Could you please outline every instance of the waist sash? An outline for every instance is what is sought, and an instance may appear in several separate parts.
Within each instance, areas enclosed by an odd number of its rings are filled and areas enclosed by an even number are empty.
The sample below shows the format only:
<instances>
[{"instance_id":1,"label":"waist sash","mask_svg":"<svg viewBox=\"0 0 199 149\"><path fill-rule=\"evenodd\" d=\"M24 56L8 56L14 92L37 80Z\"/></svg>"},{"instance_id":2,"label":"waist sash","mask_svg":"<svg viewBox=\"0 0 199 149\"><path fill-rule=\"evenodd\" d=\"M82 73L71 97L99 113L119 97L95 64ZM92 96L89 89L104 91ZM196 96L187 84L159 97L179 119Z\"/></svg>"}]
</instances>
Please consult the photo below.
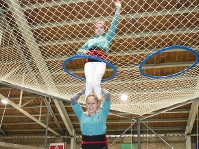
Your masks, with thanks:
<instances>
[{"instance_id":1,"label":"waist sash","mask_svg":"<svg viewBox=\"0 0 199 149\"><path fill-rule=\"evenodd\" d=\"M88 56L92 56L105 60L107 60L107 56L106 52L100 49L101 50L96 49L92 49L88 51L87 54ZM89 62L93 61L91 62L94 62L98 60L90 59L86 59L86 63L87 62L91 61Z\"/></svg>"},{"instance_id":2,"label":"waist sash","mask_svg":"<svg viewBox=\"0 0 199 149\"><path fill-rule=\"evenodd\" d=\"M82 136L82 147L83 149L89 146L90 147L96 147L96 148L100 145L104 146L103 145L107 148L105 149L108 149L108 140L105 134L102 135L87 136L83 135Z\"/></svg>"}]
</instances>

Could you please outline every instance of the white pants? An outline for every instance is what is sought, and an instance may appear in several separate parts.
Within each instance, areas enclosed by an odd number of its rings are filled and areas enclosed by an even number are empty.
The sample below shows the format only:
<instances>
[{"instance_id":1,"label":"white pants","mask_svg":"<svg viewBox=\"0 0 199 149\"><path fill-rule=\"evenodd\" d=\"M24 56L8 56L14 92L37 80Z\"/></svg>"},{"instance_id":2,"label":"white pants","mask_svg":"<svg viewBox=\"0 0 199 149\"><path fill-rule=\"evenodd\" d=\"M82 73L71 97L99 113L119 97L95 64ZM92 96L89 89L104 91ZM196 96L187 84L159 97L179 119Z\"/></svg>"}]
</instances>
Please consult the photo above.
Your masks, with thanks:
<instances>
[{"instance_id":1,"label":"white pants","mask_svg":"<svg viewBox=\"0 0 199 149\"><path fill-rule=\"evenodd\" d=\"M106 68L106 64L103 62L87 62L86 64L85 62L84 71L86 79L86 84L85 97L87 97L89 93L90 94L94 89L94 92L97 96L100 101L102 97L101 92L101 86L100 86L102 78L105 72Z\"/></svg>"}]
</instances>

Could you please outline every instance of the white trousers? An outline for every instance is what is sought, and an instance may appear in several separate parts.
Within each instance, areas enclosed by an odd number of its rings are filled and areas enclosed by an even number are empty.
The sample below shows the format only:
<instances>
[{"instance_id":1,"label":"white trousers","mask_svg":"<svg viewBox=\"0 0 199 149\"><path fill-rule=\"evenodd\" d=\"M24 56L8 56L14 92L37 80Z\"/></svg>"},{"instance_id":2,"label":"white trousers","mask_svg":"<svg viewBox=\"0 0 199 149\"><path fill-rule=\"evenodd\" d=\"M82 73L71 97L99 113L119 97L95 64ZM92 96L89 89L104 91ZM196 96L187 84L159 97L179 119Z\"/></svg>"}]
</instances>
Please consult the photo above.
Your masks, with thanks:
<instances>
[{"instance_id":1,"label":"white trousers","mask_svg":"<svg viewBox=\"0 0 199 149\"><path fill-rule=\"evenodd\" d=\"M106 64L103 62L87 62L86 64L85 62L84 71L86 79L86 84L85 97L89 96L87 95L90 94L94 89L94 92L97 96L100 101L102 97L101 92L101 81L106 69Z\"/></svg>"}]
</instances>

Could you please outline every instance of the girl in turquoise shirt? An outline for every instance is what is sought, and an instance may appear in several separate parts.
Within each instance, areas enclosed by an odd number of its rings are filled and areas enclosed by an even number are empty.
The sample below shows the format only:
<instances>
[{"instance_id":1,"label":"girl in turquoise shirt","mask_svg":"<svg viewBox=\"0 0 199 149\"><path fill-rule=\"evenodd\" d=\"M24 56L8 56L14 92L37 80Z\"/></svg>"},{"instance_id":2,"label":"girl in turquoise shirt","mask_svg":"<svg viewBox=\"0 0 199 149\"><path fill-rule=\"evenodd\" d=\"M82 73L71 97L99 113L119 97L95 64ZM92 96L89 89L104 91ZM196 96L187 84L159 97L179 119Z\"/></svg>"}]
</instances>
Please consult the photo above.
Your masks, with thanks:
<instances>
[{"instance_id":1,"label":"girl in turquoise shirt","mask_svg":"<svg viewBox=\"0 0 199 149\"><path fill-rule=\"evenodd\" d=\"M107 90L103 89L102 90L102 95L103 93L105 98L103 103L102 108L99 112L97 112L99 104L97 96L93 93L89 94L86 98L86 107L88 114L89 115L85 115L78 101L81 95L85 94L85 88L77 93L71 98L71 102L73 110L77 116L80 123L80 126L82 134L82 144L81 148L84 149L107 149L108 144L107 141L105 134L106 134L106 121L109 113L110 107L110 94Z\"/></svg>"},{"instance_id":2,"label":"girl in turquoise shirt","mask_svg":"<svg viewBox=\"0 0 199 149\"><path fill-rule=\"evenodd\" d=\"M115 35L115 30L116 32L119 17L121 9L121 5L120 1L114 2L117 9L110 27L107 33L105 35L106 30L106 26L104 22L97 22L95 25L95 34L94 38L87 41L77 52L77 54L82 55L96 56L97 57L106 60L109 48L110 45ZM88 59L85 64L84 69L85 76L86 78L86 85L85 96L86 96L94 90L95 93L100 101L102 96L101 95L101 86L100 86L102 78L104 75L106 69L106 65L104 62L100 62L96 60L90 59Z\"/></svg>"}]
</instances>

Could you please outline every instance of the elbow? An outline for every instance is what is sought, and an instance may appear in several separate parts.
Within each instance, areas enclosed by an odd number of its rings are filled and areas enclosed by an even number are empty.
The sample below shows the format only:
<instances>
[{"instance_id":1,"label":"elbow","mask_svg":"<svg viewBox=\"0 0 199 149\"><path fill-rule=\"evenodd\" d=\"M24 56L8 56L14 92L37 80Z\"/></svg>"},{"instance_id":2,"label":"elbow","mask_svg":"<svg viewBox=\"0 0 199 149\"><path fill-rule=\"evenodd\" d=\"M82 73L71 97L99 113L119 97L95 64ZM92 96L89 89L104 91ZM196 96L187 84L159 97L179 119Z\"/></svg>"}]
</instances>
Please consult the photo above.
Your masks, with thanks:
<instances>
[{"instance_id":1,"label":"elbow","mask_svg":"<svg viewBox=\"0 0 199 149\"><path fill-rule=\"evenodd\" d=\"M110 101L111 96L110 93L107 93L106 98L105 97L106 101Z\"/></svg>"}]
</instances>

